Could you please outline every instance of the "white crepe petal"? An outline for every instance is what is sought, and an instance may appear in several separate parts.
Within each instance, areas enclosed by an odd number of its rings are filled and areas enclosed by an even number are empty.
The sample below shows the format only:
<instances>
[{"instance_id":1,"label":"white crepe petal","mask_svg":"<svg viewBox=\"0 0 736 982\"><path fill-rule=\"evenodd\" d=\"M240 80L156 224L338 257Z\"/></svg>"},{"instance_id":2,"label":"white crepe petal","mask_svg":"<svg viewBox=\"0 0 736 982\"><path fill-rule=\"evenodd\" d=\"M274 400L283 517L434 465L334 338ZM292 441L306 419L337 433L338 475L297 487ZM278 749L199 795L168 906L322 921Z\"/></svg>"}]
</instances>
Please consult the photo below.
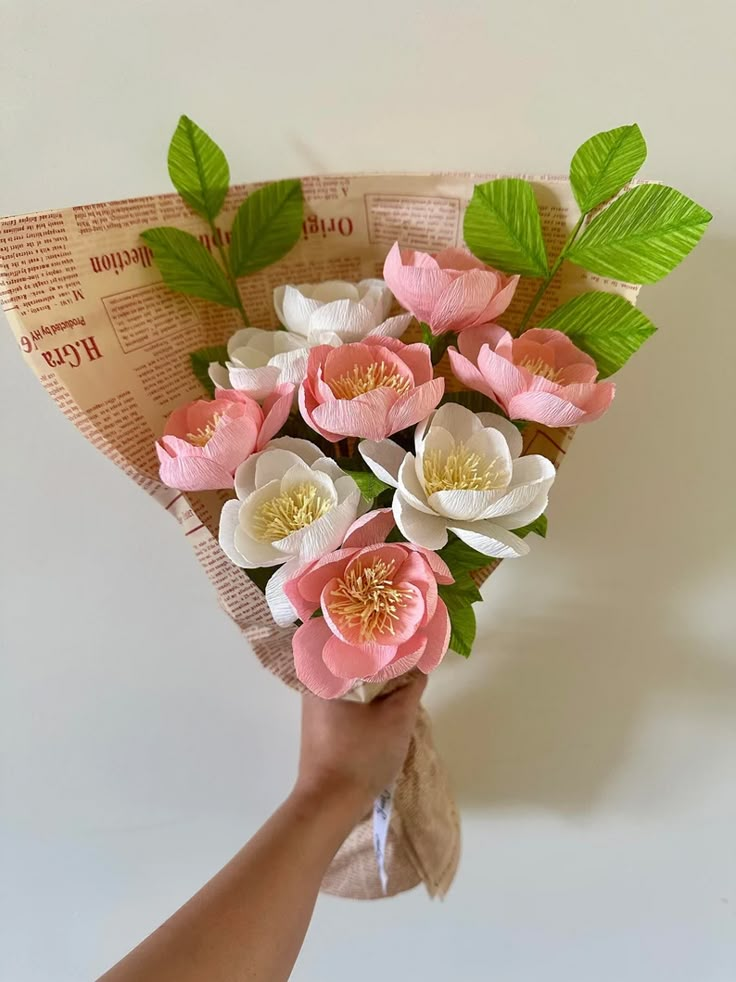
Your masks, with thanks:
<instances>
[{"instance_id":1,"label":"white crepe petal","mask_svg":"<svg viewBox=\"0 0 736 982\"><path fill-rule=\"evenodd\" d=\"M404 497L414 508L427 514L434 514L433 509L429 506L426 494L422 485L416 476L415 461L413 455L407 454L401 466L399 473L399 486Z\"/></svg>"},{"instance_id":2,"label":"white crepe petal","mask_svg":"<svg viewBox=\"0 0 736 982\"><path fill-rule=\"evenodd\" d=\"M393 501L393 514L399 529L406 539L415 544L434 550L442 548L447 542L448 538L446 520L437 515L430 515L416 509L403 497L400 489L396 491Z\"/></svg>"},{"instance_id":3,"label":"white crepe petal","mask_svg":"<svg viewBox=\"0 0 736 982\"><path fill-rule=\"evenodd\" d=\"M223 551L234 564L242 568L248 568L248 563L235 547L235 534L239 524L239 516L240 502L236 500L230 500L224 504L220 514L218 537L219 544Z\"/></svg>"},{"instance_id":4,"label":"white crepe petal","mask_svg":"<svg viewBox=\"0 0 736 982\"><path fill-rule=\"evenodd\" d=\"M228 369L216 362L209 363L208 373L209 377L216 387L230 390L231 386Z\"/></svg>"},{"instance_id":5,"label":"white crepe petal","mask_svg":"<svg viewBox=\"0 0 736 982\"><path fill-rule=\"evenodd\" d=\"M490 521L483 520L478 522L468 523L452 523L449 527L460 539L472 548L492 558L517 558L529 552L529 547L525 541L506 529Z\"/></svg>"},{"instance_id":6,"label":"white crepe petal","mask_svg":"<svg viewBox=\"0 0 736 982\"><path fill-rule=\"evenodd\" d=\"M297 558L285 563L275 571L266 584L265 597L274 620L278 626L287 626L295 622L299 616L291 603L284 590L284 585L297 571L301 563Z\"/></svg>"},{"instance_id":7,"label":"white crepe petal","mask_svg":"<svg viewBox=\"0 0 736 982\"><path fill-rule=\"evenodd\" d=\"M362 440L358 446L359 452L370 469L380 480L392 487L397 488L399 471L407 452L392 440L385 439L381 441Z\"/></svg>"},{"instance_id":8,"label":"white crepe petal","mask_svg":"<svg viewBox=\"0 0 736 982\"><path fill-rule=\"evenodd\" d=\"M522 435L515 425L509 420L499 414L487 412L477 413L477 418L482 422L484 427L490 427L501 433L505 437L512 457L515 458L521 455L523 444Z\"/></svg>"},{"instance_id":9,"label":"white crepe petal","mask_svg":"<svg viewBox=\"0 0 736 982\"><path fill-rule=\"evenodd\" d=\"M280 481L288 471L297 466L311 473L309 465L297 454L282 448L269 447L258 454L255 469L255 488L261 488L273 481Z\"/></svg>"}]
</instances>

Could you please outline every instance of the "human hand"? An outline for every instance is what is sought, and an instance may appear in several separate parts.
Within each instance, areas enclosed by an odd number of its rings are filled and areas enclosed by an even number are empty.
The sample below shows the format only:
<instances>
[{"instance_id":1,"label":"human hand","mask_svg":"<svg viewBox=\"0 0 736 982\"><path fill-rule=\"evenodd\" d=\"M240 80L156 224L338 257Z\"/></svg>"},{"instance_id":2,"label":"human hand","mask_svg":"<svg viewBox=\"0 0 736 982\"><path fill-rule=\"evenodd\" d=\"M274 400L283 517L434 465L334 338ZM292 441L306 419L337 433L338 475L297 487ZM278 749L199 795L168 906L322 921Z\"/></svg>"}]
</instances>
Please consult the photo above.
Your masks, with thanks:
<instances>
[{"instance_id":1,"label":"human hand","mask_svg":"<svg viewBox=\"0 0 736 982\"><path fill-rule=\"evenodd\" d=\"M338 700L324 700L308 694L303 695L301 750L298 777L295 790L310 795L336 793L354 805L357 820L369 809L374 799L395 780L405 760L421 697L427 682L426 675L418 675L396 690L367 704Z\"/></svg>"}]
</instances>

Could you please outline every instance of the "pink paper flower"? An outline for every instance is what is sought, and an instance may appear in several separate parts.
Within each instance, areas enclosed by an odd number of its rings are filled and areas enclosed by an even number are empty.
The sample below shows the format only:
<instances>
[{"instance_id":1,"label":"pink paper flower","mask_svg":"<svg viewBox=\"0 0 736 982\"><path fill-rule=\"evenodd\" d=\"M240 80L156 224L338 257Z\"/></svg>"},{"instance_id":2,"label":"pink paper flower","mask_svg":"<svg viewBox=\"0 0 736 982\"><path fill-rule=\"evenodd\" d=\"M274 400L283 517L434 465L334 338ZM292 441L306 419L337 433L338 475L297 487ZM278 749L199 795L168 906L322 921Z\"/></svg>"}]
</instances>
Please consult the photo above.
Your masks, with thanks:
<instances>
[{"instance_id":1,"label":"pink paper flower","mask_svg":"<svg viewBox=\"0 0 736 982\"><path fill-rule=\"evenodd\" d=\"M423 419L437 406L444 392L444 379L434 379L429 348L423 344L406 345L391 337L366 337L363 342L346 344L336 348L321 344L310 351L306 378L299 391L299 403L302 416L313 429L332 442L348 436L380 440Z\"/></svg>"},{"instance_id":2,"label":"pink paper flower","mask_svg":"<svg viewBox=\"0 0 736 982\"><path fill-rule=\"evenodd\" d=\"M458 339L459 352L451 348L449 354L453 372L462 384L485 394L501 406L510 418L534 421L552 427L566 427L596 420L608 409L615 395L615 384L607 381L597 382L597 366L591 357L577 348L565 334L551 329L530 329L516 339L498 325L486 325L466 331Z\"/></svg>"},{"instance_id":3,"label":"pink paper flower","mask_svg":"<svg viewBox=\"0 0 736 982\"><path fill-rule=\"evenodd\" d=\"M160 480L168 486L184 491L193 491L232 488L236 468L274 437L287 419L293 400L294 385L282 384L265 400L262 408L252 399L240 391L217 389L214 400L197 400L174 411L166 422L163 438L155 445L160 465Z\"/></svg>"},{"instance_id":4,"label":"pink paper flower","mask_svg":"<svg viewBox=\"0 0 736 982\"><path fill-rule=\"evenodd\" d=\"M401 304L419 320L428 324L435 336L449 331L460 332L472 327L492 322L505 311L511 302L520 276L508 276L486 265L464 249L448 248L434 255L408 249L402 250L396 242L388 253L384 267L385 281Z\"/></svg>"},{"instance_id":5,"label":"pink paper flower","mask_svg":"<svg viewBox=\"0 0 736 982\"><path fill-rule=\"evenodd\" d=\"M454 582L449 570L436 554L407 543L383 543L388 526L383 512L375 512L358 520L353 527L356 540L379 539L371 544L353 548L343 548L301 568L285 585L285 591L304 623L294 632L293 645L296 673L301 682L316 695L333 699L345 694L358 680L383 683L416 667L427 674L439 665L449 645L450 625L447 608L438 595L437 584ZM372 525L376 528L373 537L368 533ZM320 608L322 617L311 617ZM345 543L352 541L350 532Z\"/></svg>"}]
</instances>

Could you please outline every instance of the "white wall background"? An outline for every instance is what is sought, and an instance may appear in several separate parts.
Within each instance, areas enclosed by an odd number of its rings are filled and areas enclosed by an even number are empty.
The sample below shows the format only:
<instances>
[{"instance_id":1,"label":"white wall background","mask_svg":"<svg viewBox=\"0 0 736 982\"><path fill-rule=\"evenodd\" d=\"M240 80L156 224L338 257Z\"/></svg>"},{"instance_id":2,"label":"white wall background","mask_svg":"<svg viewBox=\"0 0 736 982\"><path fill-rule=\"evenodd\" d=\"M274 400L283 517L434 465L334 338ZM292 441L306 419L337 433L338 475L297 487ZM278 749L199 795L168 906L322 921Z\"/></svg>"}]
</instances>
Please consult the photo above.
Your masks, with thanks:
<instances>
[{"instance_id":1,"label":"white wall background","mask_svg":"<svg viewBox=\"0 0 736 982\"><path fill-rule=\"evenodd\" d=\"M675 184L717 214L705 241L668 281L643 291L642 306L662 329L623 374L615 407L603 421L580 433L554 491L549 535L524 562L507 564L489 583L475 654L468 665L450 655L428 692L440 746L451 766L464 819L464 857L457 881L445 903L432 903L419 890L386 903L321 900L295 978L299 982L360 982L414 978L468 982L732 982L736 975L735 821L736 573L733 560L736 207L734 16L728 0L560 0L556 3L417 0L208 3L2 0L0 215L166 190L165 148L179 113L187 112L222 142L241 181L321 171L427 169L564 171L577 143L599 129L637 120L651 145L645 174ZM295 697L260 668L220 609L178 528L65 421L25 367L5 327L0 331L2 459L2 776L0 976L4 982L76 982L99 974L185 899L241 845L288 789L295 763L298 707Z\"/></svg>"}]
</instances>

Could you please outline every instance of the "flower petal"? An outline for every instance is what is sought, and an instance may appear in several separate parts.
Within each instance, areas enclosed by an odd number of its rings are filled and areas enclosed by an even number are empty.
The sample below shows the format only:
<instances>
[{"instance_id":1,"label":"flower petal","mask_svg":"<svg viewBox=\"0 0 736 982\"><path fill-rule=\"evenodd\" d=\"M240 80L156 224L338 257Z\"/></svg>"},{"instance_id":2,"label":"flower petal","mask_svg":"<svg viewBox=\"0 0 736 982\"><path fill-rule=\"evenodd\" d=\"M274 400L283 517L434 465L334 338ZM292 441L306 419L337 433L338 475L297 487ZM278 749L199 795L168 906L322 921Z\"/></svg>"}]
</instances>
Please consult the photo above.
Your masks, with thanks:
<instances>
[{"instance_id":1,"label":"flower petal","mask_svg":"<svg viewBox=\"0 0 736 982\"><path fill-rule=\"evenodd\" d=\"M239 524L239 514L240 504L239 500L230 500L223 505L220 515L218 535L219 544L223 551L234 564L242 568L249 568L248 564L235 547L235 534Z\"/></svg>"},{"instance_id":2,"label":"flower petal","mask_svg":"<svg viewBox=\"0 0 736 982\"><path fill-rule=\"evenodd\" d=\"M500 559L521 557L529 552L529 547L525 541L508 530L489 520L482 520L472 523L454 523L449 526L450 531L454 532L463 542L487 556Z\"/></svg>"},{"instance_id":3,"label":"flower petal","mask_svg":"<svg viewBox=\"0 0 736 982\"><path fill-rule=\"evenodd\" d=\"M295 633L292 642L295 668L297 677L311 692L320 697L330 699L337 698L345 694L351 687L355 680L336 678L329 670L323 661L323 650L333 636L323 618L313 618L299 627Z\"/></svg>"},{"instance_id":4,"label":"flower petal","mask_svg":"<svg viewBox=\"0 0 736 982\"><path fill-rule=\"evenodd\" d=\"M376 673L367 681L374 683L384 682L405 674L417 665L422 657L428 642L428 638L423 630L408 641L398 647L395 657L387 666Z\"/></svg>"},{"instance_id":5,"label":"flower petal","mask_svg":"<svg viewBox=\"0 0 736 982\"><path fill-rule=\"evenodd\" d=\"M314 421L320 429L343 437L348 436L376 440L380 440L389 435L389 411L397 400L397 390L381 387L349 400L337 399L329 403L324 403L315 407L311 414Z\"/></svg>"},{"instance_id":6,"label":"flower petal","mask_svg":"<svg viewBox=\"0 0 736 982\"><path fill-rule=\"evenodd\" d=\"M401 532L409 541L433 550L439 549L446 545L448 538L446 520L437 515L429 515L414 508L402 495L401 490L396 490L393 501L393 511L397 526Z\"/></svg>"},{"instance_id":7,"label":"flower petal","mask_svg":"<svg viewBox=\"0 0 736 982\"><path fill-rule=\"evenodd\" d=\"M257 368L242 368L230 364L228 373L230 385L235 389L245 392L256 400L260 400L269 395L280 381L280 371L278 367L268 365Z\"/></svg>"},{"instance_id":8,"label":"flower petal","mask_svg":"<svg viewBox=\"0 0 736 982\"><path fill-rule=\"evenodd\" d=\"M305 337L308 333L310 317L321 305L320 301L304 296L298 287L287 285L282 288L277 288L274 292L274 303L281 322L290 330Z\"/></svg>"},{"instance_id":9,"label":"flower petal","mask_svg":"<svg viewBox=\"0 0 736 982\"><path fill-rule=\"evenodd\" d=\"M364 679L373 675L388 664L396 655L397 646L383 646L376 644L366 644L356 645L346 643L333 635L327 641L323 650L323 661L328 670L338 678L351 679L359 678Z\"/></svg>"},{"instance_id":10,"label":"flower petal","mask_svg":"<svg viewBox=\"0 0 736 982\"><path fill-rule=\"evenodd\" d=\"M388 415L389 433L394 433L415 425L429 414L438 404L443 396L445 384L444 378L437 378L420 385L401 396L389 410Z\"/></svg>"},{"instance_id":11,"label":"flower petal","mask_svg":"<svg viewBox=\"0 0 736 982\"><path fill-rule=\"evenodd\" d=\"M398 480L399 470L407 454L405 450L392 440L384 439L379 441L363 440L358 446L359 453L373 473L383 482L394 488L398 486Z\"/></svg>"},{"instance_id":12,"label":"flower petal","mask_svg":"<svg viewBox=\"0 0 736 982\"><path fill-rule=\"evenodd\" d=\"M297 572L301 565L300 560L291 560L277 568L267 582L265 592L265 597L275 623L280 626L287 626L295 622L298 616L297 612L284 590L285 583Z\"/></svg>"},{"instance_id":13,"label":"flower petal","mask_svg":"<svg viewBox=\"0 0 736 982\"><path fill-rule=\"evenodd\" d=\"M488 385L495 394L495 398L508 413L509 402L513 397L526 390L527 382L524 371L488 346L483 346L478 355L477 364Z\"/></svg>"},{"instance_id":14,"label":"flower petal","mask_svg":"<svg viewBox=\"0 0 736 982\"><path fill-rule=\"evenodd\" d=\"M257 449L261 450L273 439L285 423L289 416L292 407L295 388L292 383L278 385L274 391L267 397L263 404L264 421L257 439Z\"/></svg>"},{"instance_id":15,"label":"flower petal","mask_svg":"<svg viewBox=\"0 0 736 982\"><path fill-rule=\"evenodd\" d=\"M391 508L385 508L371 511L357 519L350 527L342 544L342 548L361 548L371 545L384 542L390 532L395 526L395 520Z\"/></svg>"},{"instance_id":16,"label":"flower petal","mask_svg":"<svg viewBox=\"0 0 736 982\"><path fill-rule=\"evenodd\" d=\"M425 491L417 476L414 455L406 454L399 473L399 484L403 496L412 507L419 511L432 515L437 513L428 505Z\"/></svg>"},{"instance_id":17,"label":"flower petal","mask_svg":"<svg viewBox=\"0 0 736 982\"><path fill-rule=\"evenodd\" d=\"M183 491L214 490L228 489L233 487L233 475L216 461L202 456L171 456L157 445L157 449L160 465L159 476L164 485Z\"/></svg>"},{"instance_id":18,"label":"flower petal","mask_svg":"<svg viewBox=\"0 0 736 982\"><path fill-rule=\"evenodd\" d=\"M416 666L426 674L434 670L442 660L448 648L451 631L451 625L447 607L442 600L438 599L435 615L425 629L427 638L427 644L421 657Z\"/></svg>"}]
</instances>

